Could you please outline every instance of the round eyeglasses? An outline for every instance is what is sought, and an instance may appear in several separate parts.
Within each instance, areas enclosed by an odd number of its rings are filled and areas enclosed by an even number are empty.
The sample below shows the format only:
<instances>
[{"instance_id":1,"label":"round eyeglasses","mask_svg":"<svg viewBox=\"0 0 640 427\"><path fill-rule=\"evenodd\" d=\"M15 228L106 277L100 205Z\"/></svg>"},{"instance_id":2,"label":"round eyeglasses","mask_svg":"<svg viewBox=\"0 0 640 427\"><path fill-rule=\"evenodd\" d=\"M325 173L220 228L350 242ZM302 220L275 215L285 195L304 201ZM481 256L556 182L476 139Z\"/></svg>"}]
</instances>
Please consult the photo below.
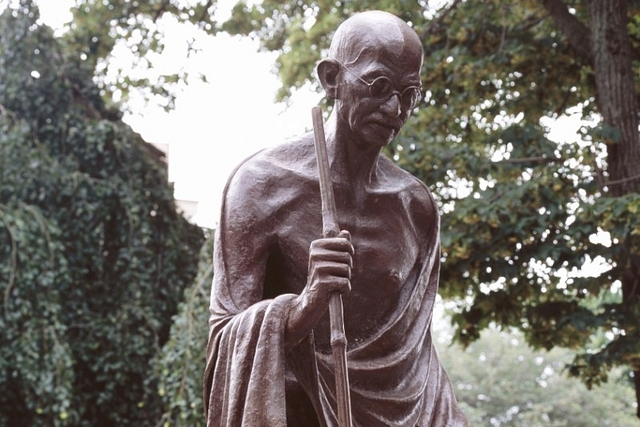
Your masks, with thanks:
<instances>
[{"instance_id":1,"label":"round eyeglasses","mask_svg":"<svg viewBox=\"0 0 640 427\"><path fill-rule=\"evenodd\" d=\"M385 76L379 76L369 83L356 74L344 64L336 60L336 62L340 65L347 71L363 83L368 86L369 94L371 98L380 101L385 101L395 94L399 95L400 102L403 107L407 109L413 109L418 106L422 98L421 86L411 86L407 87L401 92L395 90L391 80Z\"/></svg>"}]
</instances>

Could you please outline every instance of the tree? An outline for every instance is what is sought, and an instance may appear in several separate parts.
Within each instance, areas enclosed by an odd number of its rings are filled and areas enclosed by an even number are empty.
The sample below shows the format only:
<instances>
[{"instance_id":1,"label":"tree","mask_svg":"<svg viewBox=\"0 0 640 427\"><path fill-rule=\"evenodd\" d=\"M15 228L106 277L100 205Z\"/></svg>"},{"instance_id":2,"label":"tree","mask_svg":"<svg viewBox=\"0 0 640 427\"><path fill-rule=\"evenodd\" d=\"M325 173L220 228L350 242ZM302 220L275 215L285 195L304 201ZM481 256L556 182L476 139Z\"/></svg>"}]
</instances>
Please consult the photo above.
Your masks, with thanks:
<instances>
[{"instance_id":1,"label":"tree","mask_svg":"<svg viewBox=\"0 0 640 427\"><path fill-rule=\"evenodd\" d=\"M147 143L120 121L117 109L107 109L93 80L93 69L77 55L72 46L54 38L50 29L39 24L37 8L26 0L3 12L0 18L0 389L0 426L149 425L160 417L161 406L150 362L169 337L170 323L185 289L196 274L197 254L204 240L202 231L178 214L167 178L164 154Z\"/></svg>"},{"instance_id":2,"label":"tree","mask_svg":"<svg viewBox=\"0 0 640 427\"><path fill-rule=\"evenodd\" d=\"M598 427L633 427L639 425L633 413L635 400L633 391L628 385L626 372L618 368L612 371L609 381L590 391L576 379L564 375L566 364L572 359L571 350L558 348L535 351L525 345L522 334L515 331L498 331L492 327L482 331L481 337L463 350L460 345L448 345L442 340L438 351L456 391L456 396L471 425L486 426L558 427L563 426ZM451 336L443 330L441 337Z\"/></svg>"},{"instance_id":3,"label":"tree","mask_svg":"<svg viewBox=\"0 0 640 427\"><path fill-rule=\"evenodd\" d=\"M184 31L190 30L194 35L185 49L187 56L197 50L195 35L212 35L218 31L214 18L217 7L217 0L192 0L187 2L164 0L133 1L129 0L78 0L72 9L73 19L63 37L66 43L71 46L75 56L93 71L102 95L110 103L115 99L120 109L128 109L127 102L130 92L137 91L147 99L171 109L175 98L177 88L193 79L204 79L203 74L193 76L178 62L172 70L160 70L154 67L154 59L164 50L165 28L163 24L169 21L181 23ZM114 48L121 43L134 54L130 70L118 68L115 78L108 78L110 62Z\"/></svg>"},{"instance_id":4,"label":"tree","mask_svg":"<svg viewBox=\"0 0 640 427\"><path fill-rule=\"evenodd\" d=\"M591 386L603 382L612 366L630 366L640 402L640 171L640 154L638 97L640 85L640 4L623 0L470 1L452 0L435 9L426 1L409 2L397 0L335 2L266 0L253 6L238 2L231 19L222 25L222 30L259 38L264 49L281 52L277 64L283 83L282 97L308 80L339 22L358 11L376 7L396 14L412 24L424 42L426 56L423 81L426 101L388 152L397 162L432 187L442 210L442 295L458 300L456 340L468 345L489 325L520 328L529 344L537 348L568 347L576 352L569 371ZM550 120L574 111L587 121L576 140L552 141L548 135Z\"/></svg>"},{"instance_id":5,"label":"tree","mask_svg":"<svg viewBox=\"0 0 640 427\"><path fill-rule=\"evenodd\" d=\"M209 311L207 302L213 277L213 234L210 234L201 251L197 276L191 287L185 290L184 298L180 305L178 314L173 319L169 340L163 347L154 360L154 373L158 384L157 391L162 400L162 415L157 425L172 426L198 427L205 424L202 385L203 373L205 369L205 360L203 353L207 345Z\"/></svg>"}]
</instances>

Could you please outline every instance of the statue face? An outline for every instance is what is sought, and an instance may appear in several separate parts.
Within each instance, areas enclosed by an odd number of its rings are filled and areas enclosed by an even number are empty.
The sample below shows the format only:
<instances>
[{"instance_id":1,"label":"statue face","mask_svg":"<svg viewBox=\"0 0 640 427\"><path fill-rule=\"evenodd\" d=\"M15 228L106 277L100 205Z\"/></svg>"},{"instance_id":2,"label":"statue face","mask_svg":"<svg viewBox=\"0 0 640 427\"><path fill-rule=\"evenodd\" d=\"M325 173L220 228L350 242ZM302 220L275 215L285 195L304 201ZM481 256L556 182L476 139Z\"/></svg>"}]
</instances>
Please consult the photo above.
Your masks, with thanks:
<instances>
[{"instance_id":1,"label":"statue face","mask_svg":"<svg viewBox=\"0 0 640 427\"><path fill-rule=\"evenodd\" d=\"M390 53L387 49L382 48L377 50L367 50L354 63L341 65L341 79L336 106L340 126L348 131L353 142L360 146L380 148L393 140L406 121L411 111L411 106L407 106L406 96L412 90L408 88L420 86L420 69L422 60L421 56L397 58L397 54ZM385 77L391 85L392 94L388 97L377 98L371 95L376 93L376 88L370 88L371 84L380 77ZM400 101L404 91L405 102Z\"/></svg>"}]
</instances>

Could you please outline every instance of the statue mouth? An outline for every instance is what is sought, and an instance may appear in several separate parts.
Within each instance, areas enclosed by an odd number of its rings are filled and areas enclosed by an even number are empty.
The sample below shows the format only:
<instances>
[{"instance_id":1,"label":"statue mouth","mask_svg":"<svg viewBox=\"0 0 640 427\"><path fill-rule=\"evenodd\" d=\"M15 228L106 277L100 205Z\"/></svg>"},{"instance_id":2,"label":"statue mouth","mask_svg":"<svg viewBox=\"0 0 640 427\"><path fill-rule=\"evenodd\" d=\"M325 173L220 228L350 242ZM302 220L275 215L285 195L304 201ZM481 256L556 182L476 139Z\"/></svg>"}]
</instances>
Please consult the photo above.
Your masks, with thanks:
<instances>
[{"instance_id":1,"label":"statue mouth","mask_svg":"<svg viewBox=\"0 0 640 427\"><path fill-rule=\"evenodd\" d=\"M386 121L384 121L375 120L371 122L375 127L382 128L386 130L391 131L396 134L400 128L399 124Z\"/></svg>"},{"instance_id":2,"label":"statue mouth","mask_svg":"<svg viewBox=\"0 0 640 427\"><path fill-rule=\"evenodd\" d=\"M370 117L369 123L370 123L379 128L384 128L392 131L397 133L405 122L398 118L386 117L380 114L375 114Z\"/></svg>"}]
</instances>

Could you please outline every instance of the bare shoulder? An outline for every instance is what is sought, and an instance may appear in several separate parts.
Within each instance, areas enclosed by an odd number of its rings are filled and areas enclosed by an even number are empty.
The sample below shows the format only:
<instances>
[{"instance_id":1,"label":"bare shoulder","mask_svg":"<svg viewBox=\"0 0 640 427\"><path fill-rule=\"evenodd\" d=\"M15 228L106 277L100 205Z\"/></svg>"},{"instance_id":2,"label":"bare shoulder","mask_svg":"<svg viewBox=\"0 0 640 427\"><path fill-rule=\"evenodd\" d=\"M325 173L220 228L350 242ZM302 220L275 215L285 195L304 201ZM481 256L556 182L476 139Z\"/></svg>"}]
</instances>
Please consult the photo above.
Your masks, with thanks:
<instances>
[{"instance_id":1,"label":"bare shoulder","mask_svg":"<svg viewBox=\"0 0 640 427\"><path fill-rule=\"evenodd\" d=\"M313 181L314 161L313 143L306 135L297 139L258 152L243 161L234 171L229 178L223 196L223 210L234 215L267 216L287 205L309 186Z\"/></svg>"},{"instance_id":2,"label":"bare shoulder","mask_svg":"<svg viewBox=\"0 0 640 427\"><path fill-rule=\"evenodd\" d=\"M398 166L386 157L381 155L378 163L379 172L378 174L382 185L389 191L394 192L401 197L411 212L420 213L424 213L430 216L437 216L437 207L433 195L424 183L408 172Z\"/></svg>"}]
</instances>

